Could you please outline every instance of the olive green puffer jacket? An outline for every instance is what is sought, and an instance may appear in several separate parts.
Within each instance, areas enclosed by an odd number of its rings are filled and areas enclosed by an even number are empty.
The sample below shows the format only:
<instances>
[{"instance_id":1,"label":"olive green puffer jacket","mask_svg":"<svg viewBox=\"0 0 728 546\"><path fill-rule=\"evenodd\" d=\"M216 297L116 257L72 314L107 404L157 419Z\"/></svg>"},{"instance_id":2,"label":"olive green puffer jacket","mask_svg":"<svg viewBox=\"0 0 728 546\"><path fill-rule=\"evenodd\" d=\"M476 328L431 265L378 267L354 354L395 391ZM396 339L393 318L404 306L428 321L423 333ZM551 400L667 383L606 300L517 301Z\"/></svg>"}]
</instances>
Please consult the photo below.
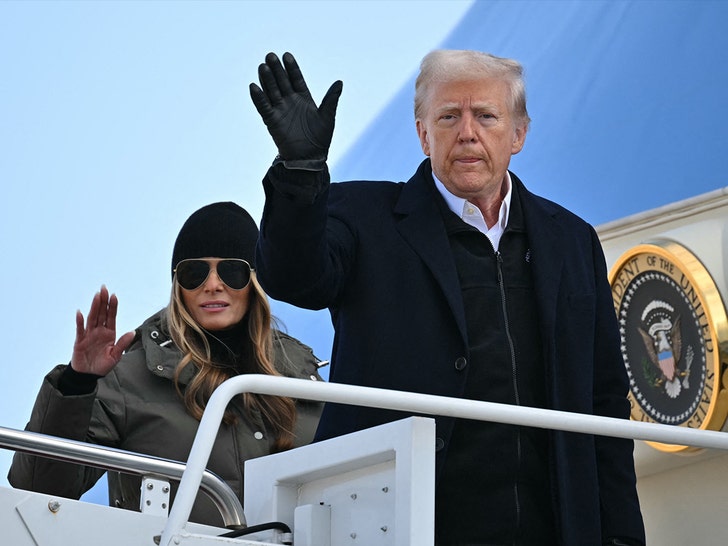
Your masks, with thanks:
<instances>
[{"instance_id":1,"label":"olive green puffer jacket","mask_svg":"<svg viewBox=\"0 0 728 546\"><path fill-rule=\"evenodd\" d=\"M99 380L95 392L87 395L65 396L58 390L58 381L66 365L57 366L45 377L25 430L34 431L184 462L189 454L199 422L188 414L175 388L173 376L181 354L163 327L163 312L161 311L143 323L132 346L112 372ZM231 486L242 502L244 461L271 453L274 440L259 415L243 418L241 414L235 425L221 424L207 467ZM103 475L103 470L54 461L46 458L16 453L7 479L14 487L77 499ZM320 381L318 370L319 361L310 348L282 332L274 331L275 363L281 375ZM141 479L131 475L108 472L110 505L139 511ZM322 404L300 400L297 404L296 446L312 442ZM219 512L205 494L199 492L191 516L191 521L220 526L222 522ZM181 384L188 384L196 371L189 365L180 377ZM172 496L176 491L178 483L172 483Z\"/></svg>"}]
</instances>

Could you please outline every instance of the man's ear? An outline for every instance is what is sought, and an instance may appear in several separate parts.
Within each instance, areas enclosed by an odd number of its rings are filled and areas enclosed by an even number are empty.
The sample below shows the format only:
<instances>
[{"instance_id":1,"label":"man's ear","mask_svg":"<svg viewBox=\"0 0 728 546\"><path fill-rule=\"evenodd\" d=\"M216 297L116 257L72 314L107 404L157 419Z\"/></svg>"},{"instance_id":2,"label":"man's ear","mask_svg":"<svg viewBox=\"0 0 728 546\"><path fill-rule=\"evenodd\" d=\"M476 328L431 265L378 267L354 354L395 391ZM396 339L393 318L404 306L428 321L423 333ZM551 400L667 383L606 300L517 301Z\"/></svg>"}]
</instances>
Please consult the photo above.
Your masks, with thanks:
<instances>
[{"instance_id":1,"label":"man's ear","mask_svg":"<svg viewBox=\"0 0 728 546\"><path fill-rule=\"evenodd\" d=\"M527 125L520 125L515 128L511 154L514 155L518 153L522 150L525 143L526 136L527 132Z\"/></svg>"},{"instance_id":2,"label":"man's ear","mask_svg":"<svg viewBox=\"0 0 728 546\"><path fill-rule=\"evenodd\" d=\"M424 125L420 119L416 119L416 128L417 132L420 142L422 150L425 156L430 156L430 151L428 133Z\"/></svg>"}]
</instances>

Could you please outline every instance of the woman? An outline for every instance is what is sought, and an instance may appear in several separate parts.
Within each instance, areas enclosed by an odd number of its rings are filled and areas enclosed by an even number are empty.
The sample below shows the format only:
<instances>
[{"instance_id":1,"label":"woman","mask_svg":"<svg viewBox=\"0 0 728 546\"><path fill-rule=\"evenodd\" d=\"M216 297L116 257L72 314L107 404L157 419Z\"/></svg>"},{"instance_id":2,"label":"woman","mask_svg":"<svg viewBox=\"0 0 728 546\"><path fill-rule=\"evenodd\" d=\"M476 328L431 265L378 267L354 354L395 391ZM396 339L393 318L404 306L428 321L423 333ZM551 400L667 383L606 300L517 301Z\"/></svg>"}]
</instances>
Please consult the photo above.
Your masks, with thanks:
<instances>
[{"instance_id":1,"label":"woman","mask_svg":"<svg viewBox=\"0 0 728 546\"><path fill-rule=\"evenodd\" d=\"M172 295L168 306L145 321L139 328L116 339L115 324L118 299L104 287L94 296L86 324L80 311L76 317L76 338L70 364L55 367L45 378L26 429L181 461L186 461L204 408L213 390L227 378L244 373L259 373L319 380L318 360L307 346L273 328L269 305L252 269L258 227L247 212L232 202L210 204L193 213L183 226L175 243L172 262ZM227 482L242 500L244 461L311 442L320 412L320 404L246 393L237 397L228 407L207 467ZM104 471L16 453L8 477L12 486L76 499L93 486ZM141 478L114 472L108 472L110 505L139 511ZM199 494L190 520L220 526L223 520L205 494Z\"/></svg>"}]
</instances>

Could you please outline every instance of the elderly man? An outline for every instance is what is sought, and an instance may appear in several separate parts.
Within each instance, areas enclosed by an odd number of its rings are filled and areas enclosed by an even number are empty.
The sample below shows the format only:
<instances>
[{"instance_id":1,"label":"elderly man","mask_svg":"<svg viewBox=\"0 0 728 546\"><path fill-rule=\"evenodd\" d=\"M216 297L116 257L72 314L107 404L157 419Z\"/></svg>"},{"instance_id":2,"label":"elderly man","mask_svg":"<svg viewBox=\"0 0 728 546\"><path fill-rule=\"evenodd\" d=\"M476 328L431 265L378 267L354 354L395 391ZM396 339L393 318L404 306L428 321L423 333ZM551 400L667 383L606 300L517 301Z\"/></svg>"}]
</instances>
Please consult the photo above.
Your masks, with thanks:
<instances>
[{"instance_id":1,"label":"elderly man","mask_svg":"<svg viewBox=\"0 0 728 546\"><path fill-rule=\"evenodd\" d=\"M326 161L342 84L336 81L316 108L295 59L287 52L281 61L271 52L259 69L260 87L251 83L251 97L280 152L264 179L266 199L256 261L261 282L271 296L305 308L329 308L335 329L331 381L623 418L628 418L627 384L601 246L592 227L562 207L530 193L508 168L511 156L522 150L529 124L521 64L480 52L437 50L424 57L415 90L415 125L425 158L408 183L362 181L330 184ZM631 441L443 417L437 419L436 544L443 546L641 545L646 540L636 490ZM316 436L321 440L403 417L389 411L331 404L326 407Z\"/></svg>"}]
</instances>

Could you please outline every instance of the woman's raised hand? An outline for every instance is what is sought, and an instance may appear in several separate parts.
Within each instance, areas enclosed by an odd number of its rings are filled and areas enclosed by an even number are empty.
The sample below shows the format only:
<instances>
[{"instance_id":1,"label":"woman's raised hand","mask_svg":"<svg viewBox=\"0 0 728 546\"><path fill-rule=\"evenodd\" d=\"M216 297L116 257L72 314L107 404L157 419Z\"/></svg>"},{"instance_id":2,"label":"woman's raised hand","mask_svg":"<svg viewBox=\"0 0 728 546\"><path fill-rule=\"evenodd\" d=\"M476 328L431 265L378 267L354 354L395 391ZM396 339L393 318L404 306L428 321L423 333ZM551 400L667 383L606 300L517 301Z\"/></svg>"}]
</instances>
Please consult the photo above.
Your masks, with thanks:
<instances>
[{"instance_id":1,"label":"woman's raised hand","mask_svg":"<svg viewBox=\"0 0 728 546\"><path fill-rule=\"evenodd\" d=\"M116 341L116 319L118 304L118 300L114 293L110 295L106 287L102 285L100 291L95 294L88 314L88 318L85 324L83 314L78 310L76 314L76 335L71 362L72 368L77 372L106 376L120 360L123 353L133 341L135 332L127 332Z\"/></svg>"}]
</instances>

